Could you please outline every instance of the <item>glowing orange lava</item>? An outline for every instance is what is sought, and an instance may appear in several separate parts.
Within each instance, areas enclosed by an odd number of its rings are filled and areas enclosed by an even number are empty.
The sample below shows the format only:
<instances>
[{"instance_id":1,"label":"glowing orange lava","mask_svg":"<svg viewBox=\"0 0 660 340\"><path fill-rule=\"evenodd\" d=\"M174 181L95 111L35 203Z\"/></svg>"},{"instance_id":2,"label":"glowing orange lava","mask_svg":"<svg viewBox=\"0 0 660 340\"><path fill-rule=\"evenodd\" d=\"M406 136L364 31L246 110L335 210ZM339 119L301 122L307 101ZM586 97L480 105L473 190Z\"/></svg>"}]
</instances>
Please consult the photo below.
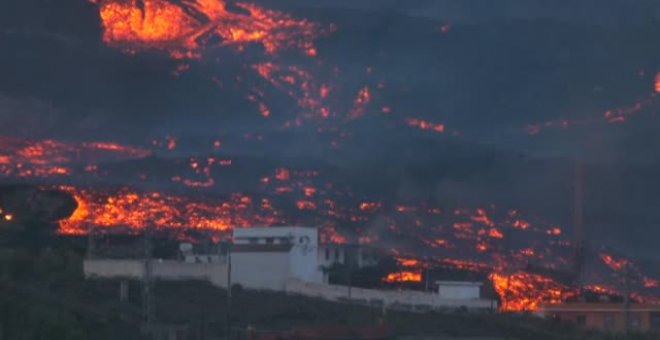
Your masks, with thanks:
<instances>
[{"instance_id":1,"label":"glowing orange lava","mask_svg":"<svg viewBox=\"0 0 660 340\"><path fill-rule=\"evenodd\" d=\"M569 287L565 286L550 278L535 274L523 272L518 272L507 275L494 272L490 277L493 282L496 291L502 300L500 308L504 311L535 311L541 303L560 303L564 301L567 296L571 291Z\"/></svg>"},{"instance_id":2,"label":"glowing orange lava","mask_svg":"<svg viewBox=\"0 0 660 340\"><path fill-rule=\"evenodd\" d=\"M126 189L110 193L89 192L65 186L63 190L72 193L79 206L70 218L60 221L60 234L77 234L86 233L92 226L98 230L108 230L112 229L132 231L138 231L150 226L156 229L187 230L202 230L223 232L235 227L246 227L254 225L272 225L278 222L272 211L261 210L262 206L253 204L252 200L246 196L238 194L233 195L227 200L219 202L189 199L184 197L163 195L159 193L140 193Z\"/></svg>"},{"instance_id":3,"label":"glowing orange lava","mask_svg":"<svg viewBox=\"0 0 660 340\"><path fill-rule=\"evenodd\" d=\"M318 25L305 20L297 20L282 12L269 10L247 3L234 3L235 11L224 0L194 0L177 4L164 0L97 0L104 31L103 39L108 45L119 48L130 54L145 50L154 49L167 51L173 58L186 59L199 57L204 48L210 47L205 43L212 37L220 37L220 46L234 46L240 51L250 44L260 43L267 53L272 54L287 48L300 48L307 56L313 56L318 53L312 41L321 33Z\"/></svg>"},{"instance_id":4,"label":"glowing orange lava","mask_svg":"<svg viewBox=\"0 0 660 340\"><path fill-rule=\"evenodd\" d=\"M11 177L47 177L72 175L74 164L87 164L102 161L113 161L147 157L152 153L147 150L129 147L114 143L99 142L83 143L68 143L52 140L29 140L0 136L0 175Z\"/></svg>"},{"instance_id":5,"label":"glowing orange lava","mask_svg":"<svg viewBox=\"0 0 660 340\"><path fill-rule=\"evenodd\" d=\"M444 124L439 124L426 121L414 118L410 118L405 120L406 124L412 127L415 127L424 130L432 131L438 133L444 133L446 129Z\"/></svg>"},{"instance_id":6,"label":"glowing orange lava","mask_svg":"<svg viewBox=\"0 0 660 340\"><path fill-rule=\"evenodd\" d=\"M389 275L382 280L385 282L391 283L418 282L422 282L422 274L418 272L406 271L397 272L388 274Z\"/></svg>"}]
</instances>

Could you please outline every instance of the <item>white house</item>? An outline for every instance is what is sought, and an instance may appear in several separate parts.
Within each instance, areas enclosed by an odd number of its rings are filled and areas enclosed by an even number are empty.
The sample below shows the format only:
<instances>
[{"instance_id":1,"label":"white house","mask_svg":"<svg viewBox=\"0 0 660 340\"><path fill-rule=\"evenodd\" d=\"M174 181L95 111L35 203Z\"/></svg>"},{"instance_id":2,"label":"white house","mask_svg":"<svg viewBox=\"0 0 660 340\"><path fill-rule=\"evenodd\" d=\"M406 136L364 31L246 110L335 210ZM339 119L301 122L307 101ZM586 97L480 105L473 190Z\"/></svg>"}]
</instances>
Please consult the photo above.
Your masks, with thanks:
<instances>
[{"instance_id":1,"label":"white house","mask_svg":"<svg viewBox=\"0 0 660 340\"><path fill-rule=\"evenodd\" d=\"M232 281L253 288L264 289L283 290L287 280L296 279L308 282L323 283L323 272L318 260L318 232L316 228L300 227L260 227L256 228L235 229L233 235L234 243L231 250L231 265Z\"/></svg>"}]
</instances>

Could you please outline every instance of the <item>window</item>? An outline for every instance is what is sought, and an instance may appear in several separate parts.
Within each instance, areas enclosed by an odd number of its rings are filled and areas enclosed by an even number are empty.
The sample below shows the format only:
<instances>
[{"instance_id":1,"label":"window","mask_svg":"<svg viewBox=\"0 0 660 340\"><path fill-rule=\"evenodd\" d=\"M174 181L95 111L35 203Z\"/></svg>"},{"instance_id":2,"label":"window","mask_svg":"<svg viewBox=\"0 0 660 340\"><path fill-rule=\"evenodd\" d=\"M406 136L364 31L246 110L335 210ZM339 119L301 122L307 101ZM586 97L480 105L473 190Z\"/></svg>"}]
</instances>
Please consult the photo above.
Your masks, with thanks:
<instances>
[{"instance_id":1,"label":"window","mask_svg":"<svg viewBox=\"0 0 660 340\"><path fill-rule=\"evenodd\" d=\"M655 330L659 330L660 332L660 312L653 312L652 314L651 312L650 318L651 328Z\"/></svg>"},{"instance_id":2,"label":"window","mask_svg":"<svg viewBox=\"0 0 660 340\"><path fill-rule=\"evenodd\" d=\"M576 319L577 324L582 326L586 324L586 315L578 315Z\"/></svg>"},{"instance_id":3,"label":"window","mask_svg":"<svg viewBox=\"0 0 660 340\"><path fill-rule=\"evenodd\" d=\"M328 261L330 260L330 250L329 248L325 248L325 260Z\"/></svg>"},{"instance_id":4,"label":"window","mask_svg":"<svg viewBox=\"0 0 660 340\"><path fill-rule=\"evenodd\" d=\"M249 240L249 244L258 244L258 238L254 237L250 237Z\"/></svg>"},{"instance_id":5,"label":"window","mask_svg":"<svg viewBox=\"0 0 660 340\"><path fill-rule=\"evenodd\" d=\"M340 257L340 252L339 248L336 248L335 251L335 261L339 261Z\"/></svg>"},{"instance_id":6,"label":"window","mask_svg":"<svg viewBox=\"0 0 660 340\"><path fill-rule=\"evenodd\" d=\"M604 325L603 325L605 330L613 330L614 328L614 316L611 314L605 314L603 319Z\"/></svg>"},{"instance_id":7,"label":"window","mask_svg":"<svg viewBox=\"0 0 660 340\"><path fill-rule=\"evenodd\" d=\"M267 238L266 239L266 244L272 244L274 243L274 239L273 237L269 237Z\"/></svg>"}]
</instances>

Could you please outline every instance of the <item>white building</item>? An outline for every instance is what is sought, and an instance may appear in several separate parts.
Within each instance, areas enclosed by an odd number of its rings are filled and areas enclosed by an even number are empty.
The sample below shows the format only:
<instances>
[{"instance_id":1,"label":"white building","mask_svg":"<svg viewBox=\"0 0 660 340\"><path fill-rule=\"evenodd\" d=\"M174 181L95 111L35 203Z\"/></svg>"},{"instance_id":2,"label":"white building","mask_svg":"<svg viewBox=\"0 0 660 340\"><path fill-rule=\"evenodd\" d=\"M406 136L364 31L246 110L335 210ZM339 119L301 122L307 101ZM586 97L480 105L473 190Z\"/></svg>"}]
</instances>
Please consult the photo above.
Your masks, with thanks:
<instances>
[{"instance_id":1,"label":"white building","mask_svg":"<svg viewBox=\"0 0 660 340\"><path fill-rule=\"evenodd\" d=\"M317 229L305 227L266 227L264 228L234 229L234 244L231 250L232 281L251 288L264 289L283 290L287 280L294 279L308 282L323 283L323 272L317 256L319 246Z\"/></svg>"},{"instance_id":2,"label":"white building","mask_svg":"<svg viewBox=\"0 0 660 340\"><path fill-rule=\"evenodd\" d=\"M305 227L263 227L257 228L235 229L229 255L221 253L217 248L195 251L191 245L182 244L180 248L182 256L181 260L167 260L153 259L148 267L143 259L86 259L83 264L85 276L92 278L121 278L140 279L145 276L147 267L151 268L151 276L157 280L205 280L216 286L226 288L228 282L241 285L249 289L265 289L322 298L327 300L338 301L348 300L391 308L403 308L412 310L416 308L436 309L466 307L472 309L490 309L498 307L494 301L481 299L479 293L481 282L438 282L438 293L411 291L394 291L357 288L324 283L324 268L336 263L346 264L347 259L359 267L373 264L378 261L378 253L360 248L330 245L320 247L317 229Z\"/></svg>"}]
</instances>

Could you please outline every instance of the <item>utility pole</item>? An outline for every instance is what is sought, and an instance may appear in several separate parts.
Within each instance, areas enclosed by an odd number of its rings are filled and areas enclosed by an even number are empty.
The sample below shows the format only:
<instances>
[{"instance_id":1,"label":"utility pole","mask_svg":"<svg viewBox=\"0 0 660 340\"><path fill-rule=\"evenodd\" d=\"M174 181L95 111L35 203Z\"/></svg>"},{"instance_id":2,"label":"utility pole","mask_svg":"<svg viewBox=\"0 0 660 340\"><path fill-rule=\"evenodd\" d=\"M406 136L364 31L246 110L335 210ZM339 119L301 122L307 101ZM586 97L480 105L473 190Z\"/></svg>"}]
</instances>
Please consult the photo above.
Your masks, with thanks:
<instances>
[{"instance_id":1,"label":"utility pole","mask_svg":"<svg viewBox=\"0 0 660 340\"><path fill-rule=\"evenodd\" d=\"M351 256L353 248L353 246L348 244L346 249L345 256L345 260L347 263L347 268L348 298L350 301L352 298L352 276L353 262Z\"/></svg>"},{"instance_id":2,"label":"utility pole","mask_svg":"<svg viewBox=\"0 0 660 340\"><path fill-rule=\"evenodd\" d=\"M227 275L227 298L226 302L225 335L225 339L230 339L231 333L231 328L230 321L232 301L232 288L231 290L232 285L231 272L232 267L231 262L231 248L232 244L230 239L226 244L227 245L226 250Z\"/></svg>"},{"instance_id":3,"label":"utility pole","mask_svg":"<svg viewBox=\"0 0 660 340\"><path fill-rule=\"evenodd\" d=\"M578 159L575 165L574 199L574 219L573 223L574 229L574 268L575 282L581 294L582 292L582 288L584 268L584 257L585 247L583 223L583 166L582 161Z\"/></svg>"},{"instance_id":4,"label":"utility pole","mask_svg":"<svg viewBox=\"0 0 660 340\"><path fill-rule=\"evenodd\" d=\"M152 248L151 241L151 229L149 226L144 229L144 266L143 285L142 308L142 313L144 325L143 331L147 334L151 334L151 328L153 319L152 302L152 263L151 252Z\"/></svg>"},{"instance_id":5,"label":"utility pole","mask_svg":"<svg viewBox=\"0 0 660 340\"><path fill-rule=\"evenodd\" d=\"M626 262L624 266L624 300L625 318L625 322L626 338L628 338L631 330L630 324L631 320L630 315L630 281L629 264Z\"/></svg>"}]
</instances>

